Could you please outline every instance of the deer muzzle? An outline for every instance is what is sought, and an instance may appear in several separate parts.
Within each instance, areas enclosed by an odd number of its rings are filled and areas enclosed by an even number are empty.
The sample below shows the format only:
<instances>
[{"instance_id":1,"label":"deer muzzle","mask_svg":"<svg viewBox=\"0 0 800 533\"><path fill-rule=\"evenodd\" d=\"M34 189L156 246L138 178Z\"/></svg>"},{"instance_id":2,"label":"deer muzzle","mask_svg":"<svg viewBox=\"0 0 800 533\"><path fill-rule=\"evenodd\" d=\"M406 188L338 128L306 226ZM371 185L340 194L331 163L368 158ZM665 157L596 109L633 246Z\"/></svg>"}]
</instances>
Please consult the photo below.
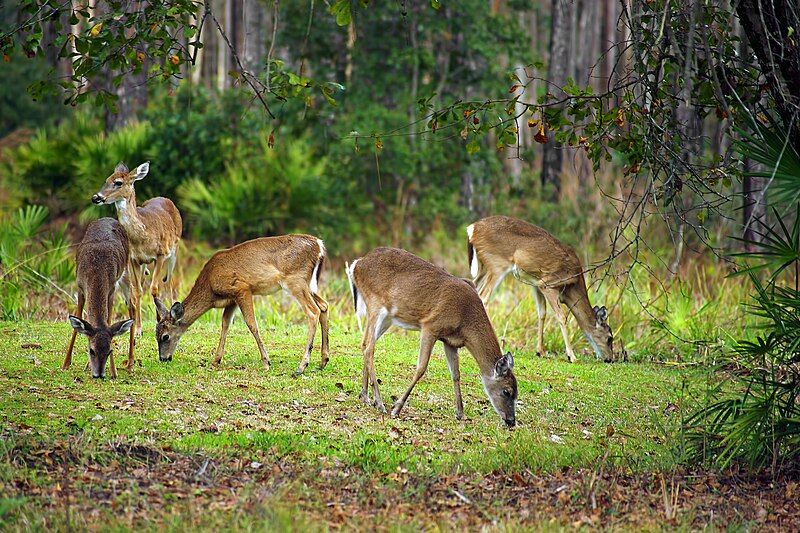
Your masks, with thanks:
<instances>
[{"instance_id":1,"label":"deer muzzle","mask_svg":"<svg viewBox=\"0 0 800 533\"><path fill-rule=\"evenodd\" d=\"M101 194L97 193L92 196L91 200L93 204L99 205L104 203L105 199Z\"/></svg>"}]
</instances>

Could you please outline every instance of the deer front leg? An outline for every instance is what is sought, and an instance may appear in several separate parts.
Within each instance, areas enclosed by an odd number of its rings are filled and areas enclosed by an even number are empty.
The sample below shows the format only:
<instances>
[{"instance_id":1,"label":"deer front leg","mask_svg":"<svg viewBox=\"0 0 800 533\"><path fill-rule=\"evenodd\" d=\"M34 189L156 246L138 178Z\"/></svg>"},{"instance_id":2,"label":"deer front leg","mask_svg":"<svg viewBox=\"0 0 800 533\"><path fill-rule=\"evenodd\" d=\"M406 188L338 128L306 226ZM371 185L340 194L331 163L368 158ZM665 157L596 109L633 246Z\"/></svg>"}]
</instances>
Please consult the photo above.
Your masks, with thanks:
<instances>
[{"instance_id":1,"label":"deer front leg","mask_svg":"<svg viewBox=\"0 0 800 533\"><path fill-rule=\"evenodd\" d=\"M240 309L244 320L256 341L261 357L264 368L268 371L270 367L270 363L268 355L260 336L257 323L255 318L252 295L249 290L245 290L236 297L236 302Z\"/></svg>"},{"instance_id":2,"label":"deer front leg","mask_svg":"<svg viewBox=\"0 0 800 533\"><path fill-rule=\"evenodd\" d=\"M363 358L362 371L362 387L360 395L360 399L364 404L368 405L370 404L369 395L369 358L374 356L374 350L375 340L373 339L374 329L374 323L369 316L363 334L361 346ZM373 355L368 355L368 350L371 350Z\"/></svg>"},{"instance_id":3,"label":"deer front leg","mask_svg":"<svg viewBox=\"0 0 800 533\"><path fill-rule=\"evenodd\" d=\"M444 343L445 354L447 359L448 366L453 382L454 388L456 417L459 421L464 419L464 414L462 396L460 382L460 375L459 356L456 348L446 343Z\"/></svg>"},{"instance_id":4,"label":"deer front leg","mask_svg":"<svg viewBox=\"0 0 800 533\"><path fill-rule=\"evenodd\" d=\"M559 301L559 289L540 289L547 301L553 309L555 315L560 327L565 344L565 349L567 357L570 362L574 363L576 360L571 344L566 324L566 316L562 307Z\"/></svg>"},{"instance_id":5,"label":"deer front leg","mask_svg":"<svg viewBox=\"0 0 800 533\"><path fill-rule=\"evenodd\" d=\"M232 304L225 307L222 314L222 319L221 334L215 358L212 362L213 365L219 365L222 361L226 339L230 325L236 309L236 304Z\"/></svg>"},{"instance_id":6,"label":"deer front leg","mask_svg":"<svg viewBox=\"0 0 800 533\"><path fill-rule=\"evenodd\" d=\"M72 331L71 338L68 346L65 358L61 366L61 370L67 370L71 367L73 349L77 334L77 330L71 327ZM85 298L82 291L79 290L78 296L77 317L82 319L84 305L85 303Z\"/></svg>"},{"instance_id":7,"label":"deer front leg","mask_svg":"<svg viewBox=\"0 0 800 533\"><path fill-rule=\"evenodd\" d=\"M408 388L404 393L395 403L392 410L392 417L396 416L400 413L413 389L417 383L424 375L427 369L433 347L436 340L435 336L423 330L420 337L420 349L417 367L414 377Z\"/></svg>"},{"instance_id":8,"label":"deer front leg","mask_svg":"<svg viewBox=\"0 0 800 533\"><path fill-rule=\"evenodd\" d=\"M151 282L150 287L150 292L153 297L157 297L159 293L158 290L158 286L165 261L165 256L159 254L156 258L152 274Z\"/></svg>"},{"instance_id":9,"label":"deer front leg","mask_svg":"<svg viewBox=\"0 0 800 533\"><path fill-rule=\"evenodd\" d=\"M543 336L544 325L547 312L547 302L544 296L537 287L532 287L538 316L537 348L537 353L540 357L544 355Z\"/></svg>"}]
</instances>

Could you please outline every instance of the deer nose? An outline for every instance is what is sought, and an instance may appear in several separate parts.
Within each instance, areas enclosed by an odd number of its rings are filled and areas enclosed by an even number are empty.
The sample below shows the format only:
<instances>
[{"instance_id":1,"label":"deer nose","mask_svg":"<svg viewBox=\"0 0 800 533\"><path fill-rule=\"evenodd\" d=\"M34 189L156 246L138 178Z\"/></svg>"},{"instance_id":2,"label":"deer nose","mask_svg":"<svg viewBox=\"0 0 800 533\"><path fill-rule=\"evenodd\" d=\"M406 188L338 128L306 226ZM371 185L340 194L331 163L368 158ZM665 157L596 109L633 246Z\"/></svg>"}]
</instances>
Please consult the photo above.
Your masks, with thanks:
<instances>
[{"instance_id":1,"label":"deer nose","mask_svg":"<svg viewBox=\"0 0 800 533\"><path fill-rule=\"evenodd\" d=\"M99 194L94 194L91 199L92 203L97 204L102 204L104 201L104 197L102 196L98 193Z\"/></svg>"},{"instance_id":2,"label":"deer nose","mask_svg":"<svg viewBox=\"0 0 800 533\"><path fill-rule=\"evenodd\" d=\"M104 379L104 375L93 375L93 378L96 379L100 379L100 380Z\"/></svg>"},{"instance_id":3,"label":"deer nose","mask_svg":"<svg viewBox=\"0 0 800 533\"><path fill-rule=\"evenodd\" d=\"M513 416L512 418L508 418L504 419L505 423L507 427L511 428L515 426L515 419Z\"/></svg>"}]
</instances>

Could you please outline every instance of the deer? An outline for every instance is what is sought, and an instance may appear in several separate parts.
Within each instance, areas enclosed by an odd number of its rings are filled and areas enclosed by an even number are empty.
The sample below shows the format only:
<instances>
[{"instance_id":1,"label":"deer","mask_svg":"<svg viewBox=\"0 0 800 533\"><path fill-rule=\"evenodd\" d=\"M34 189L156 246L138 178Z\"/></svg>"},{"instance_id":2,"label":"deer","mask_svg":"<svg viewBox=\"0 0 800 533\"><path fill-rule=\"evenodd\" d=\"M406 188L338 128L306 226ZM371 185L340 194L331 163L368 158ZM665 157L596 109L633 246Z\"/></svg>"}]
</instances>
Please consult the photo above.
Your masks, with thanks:
<instances>
[{"instance_id":1,"label":"deer","mask_svg":"<svg viewBox=\"0 0 800 533\"><path fill-rule=\"evenodd\" d=\"M371 384L375 407L382 413L387 413L379 389L374 360L376 342L392 325L420 331L420 346L416 370L410 385L392 407L391 416L398 417L413 389L426 372L434 344L438 341L442 342L454 387L456 419L463 420L464 413L460 382L459 349L465 346L475 359L479 367L484 390L492 406L508 427L516 425L515 410L518 391L513 369L514 359L511 353L502 353L497 337L483 305L473 285L466 280L453 276L444 270L402 249L380 247L373 250L345 267L352 293L356 315L365 321L362 344L363 362L361 402L370 405L368 389Z\"/></svg>"},{"instance_id":2,"label":"deer","mask_svg":"<svg viewBox=\"0 0 800 533\"><path fill-rule=\"evenodd\" d=\"M564 340L567 359L571 362L576 361L566 326L567 317L560 304L564 303L575 318L598 357L607 362L615 360L617 356L614 351L612 331L607 322L608 312L605 306L592 306L589 301L581 262L574 250L543 229L527 222L509 216L492 216L480 220L467 227L467 247L470 272L482 301L486 304L494 291L508 274L512 272L520 279L532 286L538 315L537 353L544 354L543 331L548 304L552 307Z\"/></svg>"},{"instance_id":3,"label":"deer","mask_svg":"<svg viewBox=\"0 0 800 533\"><path fill-rule=\"evenodd\" d=\"M92 196L92 202L97 205L115 204L119 222L127 234L130 244L130 266L129 271L131 299L135 312L135 337L141 336L141 300L144 276L143 267L154 262L150 291L152 296L158 296L158 283L165 268L165 274L162 281L168 284L172 279L173 273L177 260L177 250L182 232L182 221L180 213L172 201L163 197L155 197L146 201L141 207L137 207L134 183L147 176L149 172L149 162L142 163L131 172L124 163L120 162L99 191Z\"/></svg>"},{"instance_id":4,"label":"deer","mask_svg":"<svg viewBox=\"0 0 800 533\"><path fill-rule=\"evenodd\" d=\"M301 375L309 364L317 325L321 327L321 355L320 370L324 369L329 360L328 321L328 302L318 293L320 277L327 251L322 240L310 235L293 234L281 236L257 238L217 252L204 265L188 295L182 302L176 302L169 308L158 298L154 297L158 320L155 331L160 361L171 361L180 339L192 324L211 308L223 308L221 334L213 363L218 366L222 361L228 330L236 308L240 310L246 324L255 339L265 369L269 371L270 361L260 335L253 308L253 295L268 295L283 289L296 299L307 317L308 331L304 355L294 375Z\"/></svg>"},{"instance_id":5,"label":"deer","mask_svg":"<svg viewBox=\"0 0 800 533\"><path fill-rule=\"evenodd\" d=\"M78 298L76 315L69 315L68 320L73 329L71 337L61 369L66 371L70 368L73 350L77 334L81 333L87 336L89 341L89 364L93 378L104 378L106 364L110 359L110 372L112 379L117 377L112 348L112 338L130 331L134 322L132 318L109 325L109 320L112 314L116 286L124 286L129 250L128 237L117 220L105 217L93 222L88 226L81 242L77 245L76 260L76 277L78 289ZM128 356L128 362L132 361L134 346L133 332L131 331ZM83 318L84 307L88 302L87 317ZM132 309L129 304L129 313L133 316Z\"/></svg>"}]
</instances>

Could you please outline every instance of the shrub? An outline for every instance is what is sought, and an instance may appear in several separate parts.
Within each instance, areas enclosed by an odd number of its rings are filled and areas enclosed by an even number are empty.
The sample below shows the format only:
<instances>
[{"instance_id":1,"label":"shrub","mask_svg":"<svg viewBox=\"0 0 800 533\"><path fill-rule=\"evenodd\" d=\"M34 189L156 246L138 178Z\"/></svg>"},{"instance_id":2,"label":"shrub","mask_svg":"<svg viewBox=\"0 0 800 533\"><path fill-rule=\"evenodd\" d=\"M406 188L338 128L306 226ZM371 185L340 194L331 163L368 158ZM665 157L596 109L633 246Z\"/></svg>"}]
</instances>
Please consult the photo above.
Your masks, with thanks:
<instances>
[{"instance_id":1,"label":"shrub","mask_svg":"<svg viewBox=\"0 0 800 533\"><path fill-rule=\"evenodd\" d=\"M318 205L323 204L326 192L322 176L326 163L325 158L316 158L305 141L296 140L277 148L269 148L264 140L257 152L241 157L236 157L219 178L208 184L197 178L191 180L180 187L178 192L181 208L187 213L194 235L214 241L237 242L243 239L276 234L313 223L318 216Z\"/></svg>"},{"instance_id":2,"label":"shrub","mask_svg":"<svg viewBox=\"0 0 800 533\"><path fill-rule=\"evenodd\" d=\"M74 280L74 272L70 259L69 245L65 226L49 232L42 231L48 216L48 209L42 206L29 205L0 221L0 312L0 316L5 320L16 320L23 317L27 295L44 292L49 293L57 292L65 296L70 296L60 287Z\"/></svg>"}]
</instances>

